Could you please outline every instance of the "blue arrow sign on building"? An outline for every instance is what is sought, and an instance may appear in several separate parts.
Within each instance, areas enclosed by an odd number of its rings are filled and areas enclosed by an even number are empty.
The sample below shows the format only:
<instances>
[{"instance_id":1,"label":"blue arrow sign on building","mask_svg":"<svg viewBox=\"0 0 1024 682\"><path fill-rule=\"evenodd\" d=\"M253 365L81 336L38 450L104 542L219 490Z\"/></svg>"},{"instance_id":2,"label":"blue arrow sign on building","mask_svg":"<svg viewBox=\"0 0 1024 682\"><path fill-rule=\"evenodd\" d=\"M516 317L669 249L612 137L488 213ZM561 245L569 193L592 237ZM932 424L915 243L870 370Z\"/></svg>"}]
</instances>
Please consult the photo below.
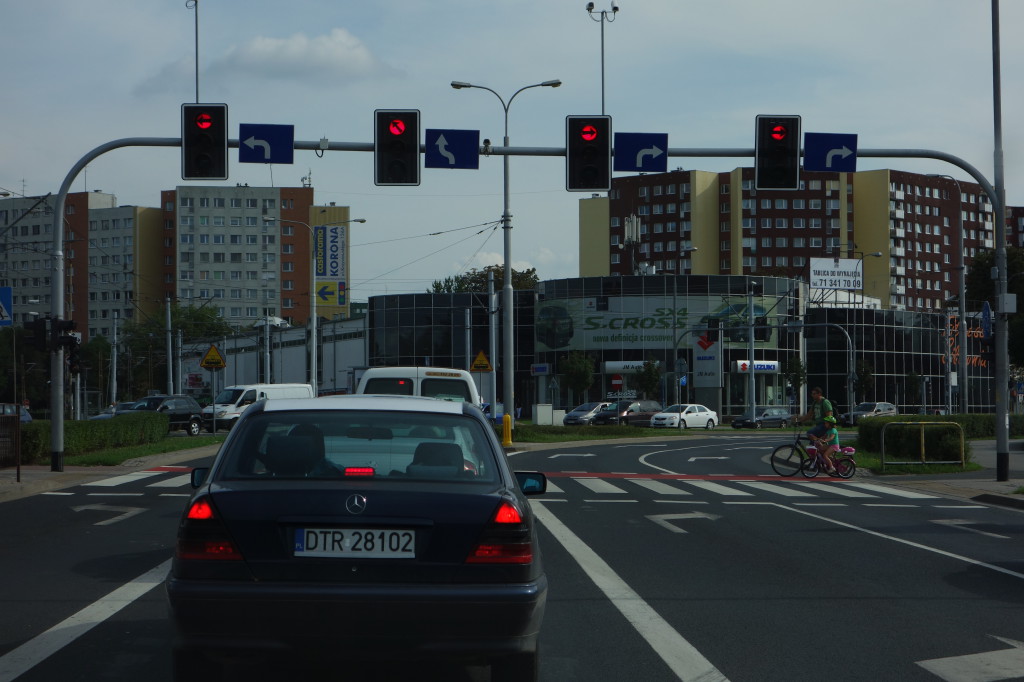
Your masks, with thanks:
<instances>
[{"instance_id":1,"label":"blue arrow sign on building","mask_svg":"<svg viewBox=\"0 0 1024 682\"><path fill-rule=\"evenodd\" d=\"M851 134L811 133L807 132L804 137L804 170L811 171L856 172L857 134Z\"/></svg>"},{"instance_id":2,"label":"blue arrow sign on building","mask_svg":"<svg viewBox=\"0 0 1024 682\"><path fill-rule=\"evenodd\" d=\"M614 151L613 170L624 172L666 172L668 163L668 135L660 133L614 133Z\"/></svg>"},{"instance_id":3,"label":"blue arrow sign on building","mask_svg":"<svg viewBox=\"0 0 1024 682\"><path fill-rule=\"evenodd\" d=\"M476 130L456 130L426 129L425 134L425 146L424 165L428 168L468 169L479 169L479 161L480 133Z\"/></svg>"},{"instance_id":4,"label":"blue arrow sign on building","mask_svg":"<svg viewBox=\"0 0 1024 682\"><path fill-rule=\"evenodd\" d=\"M239 163L255 163L292 164L294 156L294 125L258 124L244 124L240 125L239 140Z\"/></svg>"}]
</instances>

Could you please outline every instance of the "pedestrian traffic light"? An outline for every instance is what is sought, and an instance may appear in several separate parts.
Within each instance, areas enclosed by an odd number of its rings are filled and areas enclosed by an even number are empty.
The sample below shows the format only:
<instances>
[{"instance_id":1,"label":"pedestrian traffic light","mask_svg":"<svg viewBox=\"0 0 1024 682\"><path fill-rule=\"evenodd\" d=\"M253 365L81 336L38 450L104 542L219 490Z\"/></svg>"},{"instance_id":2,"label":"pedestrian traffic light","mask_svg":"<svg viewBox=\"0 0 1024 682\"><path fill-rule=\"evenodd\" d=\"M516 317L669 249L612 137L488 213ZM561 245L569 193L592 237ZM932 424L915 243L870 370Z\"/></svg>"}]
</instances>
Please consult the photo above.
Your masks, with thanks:
<instances>
[{"instance_id":1,"label":"pedestrian traffic light","mask_svg":"<svg viewBox=\"0 0 1024 682\"><path fill-rule=\"evenodd\" d=\"M228 110L226 104L181 104L181 138L182 160L181 176L183 180L226 180L228 176Z\"/></svg>"},{"instance_id":2,"label":"pedestrian traffic light","mask_svg":"<svg viewBox=\"0 0 1024 682\"><path fill-rule=\"evenodd\" d=\"M782 116L758 115L756 119L755 174L755 189L777 189L794 190L799 189L801 116L786 115Z\"/></svg>"},{"instance_id":3,"label":"pedestrian traffic light","mask_svg":"<svg viewBox=\"0 0 1024 682\"><path fill-rule=\"evenodd\" d=\"M72 375L76 375L81 373L81 360L78 345L76 344L69 348L68 362L68 372Z\"/></svg>"},{"instance_id":4,"label":"pedestrian traffic light","mask_svg":"<svg viewBox=\"0 0 1024 682\"><path fill-rule=\"evenodd\" d=\"M566 117L566 190L571 191L608 191L611 187L611 143L612 137L610 116L575 116L571 115Z\"/></svg>"},{"instance_id":5,"label":"pedestrian traffic light","mask_svg":"<svg viewBox=\"0 0 1024 682\"><path fill-rule=\"evenodd\" d=\"M375 110L374 137L374 181L376 186L418 186L420 182L420 110Z\"/></svg>"},{"instance_id":6,"label":"pedestrian traffic light","mask_svg":"<svg viewBox=\"0 0 1024 682\"><path fill-rule=\"evenodd\" d=\"M50 339L47 328L47 319L43 318L39 318L30 321L25 324L25 329L31 334L30 343L37 351L46 352L49 350L49 345Z\"/></svg>"}]
</instances>

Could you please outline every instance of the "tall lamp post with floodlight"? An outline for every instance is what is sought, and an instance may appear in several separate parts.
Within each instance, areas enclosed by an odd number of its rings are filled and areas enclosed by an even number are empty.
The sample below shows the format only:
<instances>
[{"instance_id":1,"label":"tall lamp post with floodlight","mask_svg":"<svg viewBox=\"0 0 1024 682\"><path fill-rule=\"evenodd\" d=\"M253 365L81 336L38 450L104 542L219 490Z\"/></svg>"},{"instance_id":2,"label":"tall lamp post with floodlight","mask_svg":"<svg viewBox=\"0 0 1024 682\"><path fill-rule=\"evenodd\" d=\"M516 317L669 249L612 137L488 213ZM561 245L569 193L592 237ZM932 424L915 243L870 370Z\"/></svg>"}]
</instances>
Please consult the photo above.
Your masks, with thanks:
<instances>
[{"instance_id":1,"label":"tall lamp post with floodlight","mask_svg":"<svg viewBox=\"0 0 1024 682\"><path fill-rule=\"evenodd\" d=\"M278 222L280 224L296 224L304 226L310 232L310 328L309 357L310 383L313 389L314 396L318 395L318 387L317 326L318 322L317 315L316 266L315 236L314 227L304 222L293 220L282 220L275 217L264 217L264 223ZM326 227L338 226L352 223L365 223L366 219L358 218L349 220L335 221L319 227Z\"/></svg>"},{"instance_id":2,"label":"tall lamp post with floodlight","mask_svg":"<svg viewBox=\"0 0 1024 682\"><path fill-rule=\"evenodd\" d=\"M603 10L596 12L599 16L595 16L595 8L594 2L587 2L586 8L589 16L592 20L601 23L601 114L605 115L605 53L604 26L605 22L613 22L617 16L619 8L614 0L612 0L610 10Z\"/></svg>"},{"instance_id":3,"label":"tall lamp post with floodlight","mask_svg":"<svg viewBox=\"0 0 1024 682\"><path fill-rule=\"evenodd\" d=\"M459 81L451 81L451 87L455 89L472 88L485 90L495 95L499 100L504 110L503 169L503 197L504 205L502 219L504 242L503 305L503 392L504 414L513 414L514 396L514 362L513 297L511 255L511 228L509 173L509 136L508 132L509 108L517 95L525 90L538 87L560 87L561 81L556 79L526 86L519 89L506 101L494 90L488 87Z\"/></svg>"}]
</instances>

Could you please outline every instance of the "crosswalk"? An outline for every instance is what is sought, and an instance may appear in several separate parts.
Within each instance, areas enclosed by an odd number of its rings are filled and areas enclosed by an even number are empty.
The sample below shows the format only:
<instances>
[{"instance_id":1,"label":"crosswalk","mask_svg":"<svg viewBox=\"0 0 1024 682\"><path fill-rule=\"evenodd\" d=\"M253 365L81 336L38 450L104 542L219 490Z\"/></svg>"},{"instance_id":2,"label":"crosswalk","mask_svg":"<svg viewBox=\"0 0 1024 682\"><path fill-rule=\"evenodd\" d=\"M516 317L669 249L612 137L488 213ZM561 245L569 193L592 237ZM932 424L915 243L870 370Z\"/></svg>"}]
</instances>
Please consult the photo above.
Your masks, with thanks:
<instances>
[{"instance_id":1,"label":"crosswalk","mask_svg":"<svg viewBox=\"0 0 1024 682\"><path fill-rule=\"evenodd\" d=\"M939 496L857 480L811 481L797 479L725 477L707 478L656 478L618 474L607 476L558 474L548 475L547 492L542 499L581 498L589 502L613 501L639 497L650 497L675 499L700 496L723 499L768 498L796 501L829 498L840 498L845 500L867 502L887 499L914 502L944 499Z\"/></svg>"},{"instance_id":2,"label":"crosswalk","mask_svg":"<svg viewBox=\"0 0 1024 682\"><path fill-rule=\"evenodd\" d=\"M702 499L736 500L767 499L800 503L827 499L866 503L924 503L946 499L928 493L873 483L861 479L814 481L798 478L788 479L733 476L685 477L646 476L638 474L583 474L552 472L548 475L546 495L536 499L549 501L582 499L587 502L631 501L640 499L669 500ZM82 483L83 493L88 496L142 496L148 494L179 497L190 496L190 468L164 466ZM48 494L68 495L67 491Z\"/></svg>"}]
</instances>

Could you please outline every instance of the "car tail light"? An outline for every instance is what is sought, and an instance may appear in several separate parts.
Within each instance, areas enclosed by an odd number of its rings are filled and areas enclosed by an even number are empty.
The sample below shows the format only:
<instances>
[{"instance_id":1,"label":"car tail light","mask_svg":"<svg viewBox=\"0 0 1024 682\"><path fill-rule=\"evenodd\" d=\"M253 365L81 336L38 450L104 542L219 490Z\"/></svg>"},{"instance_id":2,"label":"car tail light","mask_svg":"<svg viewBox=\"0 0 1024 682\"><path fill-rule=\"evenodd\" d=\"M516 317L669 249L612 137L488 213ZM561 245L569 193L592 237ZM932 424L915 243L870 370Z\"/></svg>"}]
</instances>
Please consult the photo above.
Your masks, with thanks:
<instances>
[{"instance_id":1,"label":"car tail light","mask_svg":"<svg viewBox=\"0 0 1024 682\"><path fill-rule=\"evenodd\" d=\"M479 541L467 557L465 563L480 564L528 564L533 562L533 552L530 529L522 513L511 499L503 499L483 533Z\"/></svg>"},{"instance_id":2,"label":"car tail light","mask_svg":"<svg viewBox=\"0 0 1024 682\"><path fill-rule=\"evenodd\" d=\"M189 507L179 529L176 550L176 558L192 560L239 561L242 557L222 521L218 518L210 498L202 497L193 501Z\"/></svg>"},{"instance_id":3,"label":"car tail light","mask_svg":"<svg viewBox=\"0 0 1024 682\"><path fill-rule=\"evenodd\" d=\"M347 477L372 477L375 473L375 469L372 467L345 467L344 474Z\"/></svg>"}]
</instances>

